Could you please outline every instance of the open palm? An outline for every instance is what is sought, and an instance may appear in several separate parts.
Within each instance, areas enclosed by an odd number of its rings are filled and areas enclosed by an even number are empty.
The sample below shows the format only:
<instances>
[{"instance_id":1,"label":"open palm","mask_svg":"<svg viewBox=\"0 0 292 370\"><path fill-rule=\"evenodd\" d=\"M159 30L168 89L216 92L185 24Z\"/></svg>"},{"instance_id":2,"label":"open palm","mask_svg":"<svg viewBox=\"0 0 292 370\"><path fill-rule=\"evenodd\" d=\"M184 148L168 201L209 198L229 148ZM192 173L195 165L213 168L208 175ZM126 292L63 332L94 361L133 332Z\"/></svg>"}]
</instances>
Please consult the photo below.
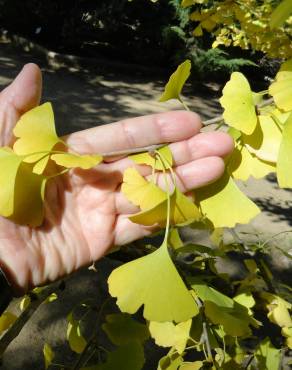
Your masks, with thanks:
<instances>
[{"instance_id":1,"label":"open palm","mask_svg":"<svg viewBox=\"0 0 292 370\"><path fill-rule=\"evenodd\" d=\"M146 227L132 223L127 216L140 210L126 200L120 190L124 170L130 166L134 166L133 162L124 157L102 164L91 170L72 170L68 174L48 183L45 206L45 219L42 226L34 229L24 226L19 226L4 218L0 218L0 261L2 267L17 287L22 290L56 279L96 260L102 256L113 246L120 246L147 235L154 231L154 227ZM215 180L223 173L224 163L221 158L229 153L233 146L231 138L223 133L199 133L201 125L197 114L179 111L146 116L123 121L74 133L65 138L71 148L80 153L104 153L120 150L126 150L161 143L169 143L174 159L178 186L185 192ZM35 64L27 64L13 83L0 94L0 145L7 145L13 142L12 130L21 114L39 104L41 93L41 72ZM149 175L149 169L145 166L135 166L143 176Z\"/></svg>"}]
</instances>

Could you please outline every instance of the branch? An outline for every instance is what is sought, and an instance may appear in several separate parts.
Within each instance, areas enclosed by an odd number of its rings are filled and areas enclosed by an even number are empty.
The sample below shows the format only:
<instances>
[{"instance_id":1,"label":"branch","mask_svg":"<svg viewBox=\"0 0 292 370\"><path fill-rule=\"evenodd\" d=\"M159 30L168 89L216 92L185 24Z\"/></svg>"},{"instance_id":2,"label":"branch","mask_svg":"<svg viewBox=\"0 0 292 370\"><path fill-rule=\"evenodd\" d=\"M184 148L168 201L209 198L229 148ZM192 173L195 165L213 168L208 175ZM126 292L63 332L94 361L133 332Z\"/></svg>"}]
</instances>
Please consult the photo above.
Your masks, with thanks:
<instances>
[{"instance_id":1,"label":"branch","mask_svg":"<svg viewBox=\"0 0 292 370\"><path fill-rule=\"evenodd\" d=\"M38 294L34 294L33 292L29 295L31 299L31 302L20 315L15 322L11 327L3 336L0 341L0 358L2 357L5 351L12 341L18 336L22 329L38 308L50 295L58 290L64 290L64 281L58 282L50 285L45 288Z\"/></svg>"}]
</instances>

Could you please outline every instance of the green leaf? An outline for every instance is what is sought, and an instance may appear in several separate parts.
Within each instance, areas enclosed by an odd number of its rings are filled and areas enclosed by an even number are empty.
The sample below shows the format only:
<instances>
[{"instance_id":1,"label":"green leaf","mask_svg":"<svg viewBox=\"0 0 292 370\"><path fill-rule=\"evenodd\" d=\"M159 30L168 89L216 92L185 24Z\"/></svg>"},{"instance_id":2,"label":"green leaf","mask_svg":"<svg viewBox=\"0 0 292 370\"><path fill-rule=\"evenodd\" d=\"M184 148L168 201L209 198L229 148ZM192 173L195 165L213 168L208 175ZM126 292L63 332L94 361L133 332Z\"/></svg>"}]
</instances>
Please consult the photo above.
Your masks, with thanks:
<instances>
[{"instance_id":1,"label":"green leaf","mask_svg":"<svg viewBox=\"0 0 292 370\"><path fill-rule=\"evenodd\" d=\"M276 295L270 294L272 293L263 292L261 296L268 302L267 307L268 311L269 311L268 315L267 315L270 321L277 325L281 327L292 327L292 319L289 310L291 310L292 306L292 304L291 304L280 297Z\"/></svg>"},{"instance_id":2,"label":"green leaf","mask_svg":"<svg viewBox=\"0 0 292 370\"><path fill-rule=\"evenodd\" d=\"M226 227L233 227L238 223L244 224L249 222L254 217L260 213L259 208L240 191L230 176L226 173L221 178L214 183L206 186L195 191L196 199L199 203L202 212L211 222L215 228ZM222 212L222 205L224 205L224 212Z\"/></svg>"},{"instance_id":3,"label":"green leaf","mask_svg":"<svg viewBox=\"0 0 292 370\"><path fill-rule=\"evenodd\" d=\"M53 360L55 355L52 349L49 345L50 344L45 343L43 348L43 352L45 361L45 369L47 369L51 364Z\"/></svg>"},{"instance_id":4,"label":"green leaf","mask_svg":"<svg viewBox=\"0 0 292 370\"><path fill-rule=\"evenodd\" d=\"M36 227L42 224L44 216L44 204L45 190L47 179L42 175L37 175L32 172L32 165L25 163L21 163L15 179L14 192L14 207L13 214L9 218L14 222L24 225L28 225L32 227Z\"/></svg>"},{"instance_id":5,"label":"green leaf","mask_svg":"<svg viewBox=\"0 0 292 370\"><path fill-rule=\"evenodd\" d=\"M165 90L159 100L160 102L164 102L167 101L171 99L177 99L181 102L181 96L180 98L181 91L186 81L189 77L190 76L191 64L190 60L186 60L185 62L181 63L173 74L171 75L169 80L165 87Z\"/></svg>"},{"instance_id":6,"label":"green leaf","mask_svg":"<svg viewBox=\"0 0 292 370\"><path fill-rule=\"evenodd\" d=\"M279 369L279 367L281 359L281 352L272 345L269 339L270 338L265 338L260 344L255 353L255 356L257 360L258 364L258 370L274 370Z\"/></svg>"},{"instance_id":7,"label":"green leaf","mask_svg":"<svg viewBox=\"0 0 292 370\"><path fill-rule=\"evenodd\" d=\"M250 86L247 80L243 74L239 72L233 72L231 75L231 79L228 81L223 90L223 95L220 100L221 105L224 109L223 117L226 123L231 126L240 131L248 135L252 133L256 127L257 122L257 118L253 96Z\"/></svg>"},{"instance_id":8,"label":"green leaf","mask_svg":"<svg viewBox=\"0 0 292 370\"><path fill-rule=\"evenodd\" d=\"M16 179L19 168L22 162L22 158L16 155L8 148L0 148L0 186L1 190L0 195L0 214L5 217L11 216L13 212L15 204L14 203L14 192Z\"/></svg>"},{"instance_id":9,"label":"green leaf","mask_svg":"<svg viewBox=\"0 0 292 370\"><path fill-rule=\"evenodd\" d=\"M279 151L278 159L277 164L277 175L278 183L281 188L292 188L292 173L291 169L292 163L292 147L291 143L292 137L292 112L285 123L282 134L282 139Z\"/></svg>"},{"instance_id":10,"label":"green leaf","mask_svg":"<svg viewBox=\"0 0 292 370\"><path fill-rule=\"evenodd\" d=\"M118 347L115 351L111 352L107 355L107 359L105 363L100 365L97 365L96 370L141 370L143 367L145 361L144 357L144 353L142 345L138 342L133 341Z\"/></svg>"},{"instance_id":11,"label":"green leaf","mask_svg":"<svg viewBox=\"0 0 292 370\"><path fill-rule=\"evenodd\" d=\"M202 361L196 361L191 363L187 363L181 364L183 365L179 367L179 370L198 370L202 369L202 368L204 364Z\"/></svg>"},{"instance_id":12,"label":"green leaf","mask_svg":"<svg viewBox=\"0 0 292 370\"><path fill-rule=\"evenodd\" d=\"M160 322L171 321L180 322L185 321L198 314L199 310L191 295L177 271L169 255L166 242L164 242L161 247L151 254L130 262L114 270L111 274L108 281L110 294L114 297L117 297L117 304L122 312L135 313L144 304L144 316L147 320ZM175 294L176 299L173 298Z\"/></svg>"},{"instance_id":13,"label":"green leaf","mask_svg":"<svg viewBox=\"0 0 292 370\"><path fill-rule=\"evenodd\" d=\"M103 158L99 155L81 155L69 153L65 153L61 154L53 154L50 158L54 161L59 165L68 168L74 168L78 167L86 170L91 168L95 166L101 162Z\"/></svg>"},{"instance_id":14,"label":"green leaf","mask_svg":"<svg viewBox=\"0 0 292 370\"><path fill-rule=\"evenodd\" d=\"M74 319L72 313L70 313L67 318L68 323L67 332L67 339L69 343L71 350L77 353L82 353L85 348L87 343L81 332L80 327L80 322Z\"/></svg>"},{"instance_id":15,"label":"green leaf","mask_svg":"<svg viewBox=\"0 0 292 370\"><path fill-rule=\"evenodd\" d=\"M286 112L292 110L292 58L284 63L282 65L279 71L276 76L275 82L272 83L269 87L269 94L273 97L276 104L278 108Z\"/></svg>"},{"instance_id":16,"label":"green leaf","mask_svg":"<svg viewBox=\"0 0 292 370\"><path fill-rule=\"evenodd\" d=\"M178 354L173 354L170 352L169 354L161 358L158 364L158 366L157 370L177 370L179 365L181 365L183 361L183 357L182 357Z\"/></svg>"},{"instance_id":17,"label":"green leaf","mask_svg":"<svg viewBox=\"0 0 292 370\"><path fill-rule=\"evenodd\" d=\"M197 294L202 301L209 301L214 303L218 306L220 307L233 308L234 304L233 300L227 296L221 293L213 288L206 285L206 283L196 278L190 278L189 281L196 294Z\"/></svg>"},{"instance_id":18,"label":"green leaf","mask_svg":"<svg viewBox=\"0 0 292 370\"><path fill-rule=\"evenodd\" d=\"M158 170L168 169L172 167L173 163L173 160L171 151L167 145L157 150L161 155L161 161L163 162L163 166L161 163L157 158L157 154L152 155L146 152L144 153L135 154L128 157L133 161L138 164L145 164L151 166L153 169Z\"/></svg>"},{"instance_id":19,"label":"green leaf","mask_svg":"<svg viewBox=\"0 0 292 370\"><path fill-rule=\"evenodd\" d=\"M152 182L147 181L140 175L136 169L132 168L128 168L124 173L123 182L121 189L122 193L126 196L127 199L135 205L140 207L142 211L149 209L153 207L167 199L167 194Z\"/></svg>"},{"instance_id":20,"label":"green leaf","mask_svg":"<svg viewBox=\"0 0 292 370\"><path fill-rule=\"evenodd\" d=\"M102 324L102 329L105 331L112 343L119 345L123 345L133 341L143 342L149 338L149 332L147 326L136 321L132 319L130 315L126 314L118 313L120 314L112 314L106 316L106 323Z\"/></svg>"},{"instance_id":21,"label":"green leaf","mask_svg":"<svg viewBox=\"0 0 292 370\"><path fill-rule=\"evenodd\" d=\"M171 322L157 322L151 321L149 325L149 330L153 339L154 337L155 342L158 346L165 347L174 347L179 354L183 354L190 336L190 331L192 324L192 319L182 322L176 325Z\"/></svg>"},{"instance_id":22,"label":"green leaf","mask_svg":"<svg viewBox=\"0 0 292 370\"><path fill-rule=\"evenodd\" d=\"M185 225L198 220L202 217L196 205L176 188L170 198L170 225ZM164 228L166 224L167 214L167 200L164 201L152 208L133 215L128 218L133 222L144 225L149 226L156 224Z\"/></svg>"},{"instance_id":23,"label":"green leaf","mask_svg":"<svg viewBox=\"0 0 292 370\"><path fill-rule=\"evenodd\" d=\"M292 0L282 0L282 1L276 8L273 12L270 19L270 29L274 29L281 26L289 17L292 12Z\"/></svg>"},{"instance_id":24,"label":"green leaf","mask_svg":"<svg viewBox=\"0 0 292 370\"><path fill-rule=\"evenodd\" d=\"M44 156L45 152L50 152L56 144L63 141L57 136L55 129L54 116L51 103L46 103L32 109L24 114L17 123L13 131L14 135L18 138L14 144L13 148L16 154L21 155L28 155L33 154L25 159L26 162L30 163L38 161Z\"/></svg>"},{"instance_id":25,"label":"green leaf","mask_svg":"<svg viewBox=\"0 0 292 370\"><path fill-rule=\"evenodd\" d=\"M12 313L8 311L5 311L0 317L0 334L1 334L12 326L17 319L17 316Z\"/></svg>"}]
</instances>

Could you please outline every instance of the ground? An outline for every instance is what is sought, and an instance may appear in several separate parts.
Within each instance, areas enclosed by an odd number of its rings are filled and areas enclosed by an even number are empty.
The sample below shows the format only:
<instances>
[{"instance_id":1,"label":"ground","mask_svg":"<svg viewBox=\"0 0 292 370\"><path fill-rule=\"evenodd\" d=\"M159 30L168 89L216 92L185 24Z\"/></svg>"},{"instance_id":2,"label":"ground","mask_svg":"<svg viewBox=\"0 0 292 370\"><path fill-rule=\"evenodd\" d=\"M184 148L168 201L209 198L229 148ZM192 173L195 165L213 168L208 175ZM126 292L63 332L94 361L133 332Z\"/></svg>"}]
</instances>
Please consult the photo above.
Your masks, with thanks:
<instances>
[{"instance_id":1,"label":"ground","mask_svg":"<svg viewBox=\"0 0 292 370\"><path fill-rule=\"evenodd\" d=\"M0 46L0 88L6 86L16 75L24 64L28 62L37 62L43 70L44 82L43 101L51 101L54 106L57 128L60 135L98 125L105 124L125 118L163 111L170 109L181 109L181 105L175 102L161 104L156 101L163 90L165 80L139 75L129 70L128 74L108 71L99 72L98 68L82 69L74 67L69 68L55 64L50 65L41 57L11 47L3 42ZM67 289L61 294L63 298L40 308L18 337L9 347L4 357L2 369L8 370L42 368L42 347L45 341L49 343L55 348L63 342L65 334L66 315L78 299L89 297L96 294L102 296L106 294L105 278L116 263L110 260L104 260L100 265L99 275L87 270L76 274L69 280ZM292 224L291 203L291 190L279 190L274 176L270 175L266 179L258 180L250 179L245 185L240 184L241 188L262 208L262 213L252 221L250 225L240 227L239 231L260 235L260 239L264 240L279 232L290 230ZM189 91L186 100L190 108L202 115L203 119L213 118L220 113L219 106L214 97L219 86L215 85L209 85L209 92L195 91ZM287 259L283 259L275 249L274 254L274 264L279 267L288 269L289 263ZM290 245L291 238L287 235L281 242L289 253L292 249ZM196 239L198 234L186 232L189 238ZM153 370L150 364L147 370ZM13 309L17 309L15 301Z\"/></svg>"}]
</instances>

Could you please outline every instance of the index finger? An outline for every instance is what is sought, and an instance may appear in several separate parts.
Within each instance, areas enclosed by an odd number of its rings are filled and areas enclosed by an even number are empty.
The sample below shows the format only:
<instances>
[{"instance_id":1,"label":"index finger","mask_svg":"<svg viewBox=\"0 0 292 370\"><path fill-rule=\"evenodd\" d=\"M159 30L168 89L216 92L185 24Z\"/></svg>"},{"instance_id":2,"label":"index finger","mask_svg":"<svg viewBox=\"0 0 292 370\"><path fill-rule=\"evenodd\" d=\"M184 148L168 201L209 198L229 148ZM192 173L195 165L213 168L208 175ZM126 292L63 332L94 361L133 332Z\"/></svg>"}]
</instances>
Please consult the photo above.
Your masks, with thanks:
<instances>
[{"instance_id":1,"label":"index finger","mask_svg":"<svg viewBox=\"0 0 292 370\"><path fill-rule=\"evenodd\" d=\"M65 139L68 145L74 150L80 153L105 153L115 151L138 148L155 144L175 142L187 139L193 136L199 132L201 127L201 122L200 118L196 113L183 111L173 111L171 112L161 113L123 120L118 122L81 131L68 135Z\"/></svg>"}]
</instances>

